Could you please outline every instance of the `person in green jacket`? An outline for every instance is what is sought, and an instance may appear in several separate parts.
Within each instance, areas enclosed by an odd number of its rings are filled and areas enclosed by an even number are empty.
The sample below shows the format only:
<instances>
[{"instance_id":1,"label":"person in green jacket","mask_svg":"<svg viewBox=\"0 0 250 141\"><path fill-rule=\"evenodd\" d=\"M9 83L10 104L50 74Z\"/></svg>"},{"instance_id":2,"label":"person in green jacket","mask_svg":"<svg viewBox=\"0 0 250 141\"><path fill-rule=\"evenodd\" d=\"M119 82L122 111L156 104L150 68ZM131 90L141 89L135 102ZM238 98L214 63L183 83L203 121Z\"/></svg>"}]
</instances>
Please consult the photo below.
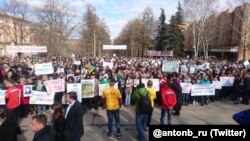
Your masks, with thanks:
<instances>
[{"instance_id":1,"label":"person in green jacket","mask_svg":"<svg viewBox=\"0 0 250 141\"><path fill-rule=\"evenodd\" d=\"M135 107L136 114L135 119L136 127L138 131L138 140L141 141L145 141L146 139L145 135L145 131L144 129L146 126L148 114L144 114L140 112L139 104L139 100L140 100L142 96L146 96L148 93L147 89L145 88L145 84L141 83L138 87L138 88L134 93L132 97L132 100L135 101L136 106Z\"/></svg>"}]
</instances>

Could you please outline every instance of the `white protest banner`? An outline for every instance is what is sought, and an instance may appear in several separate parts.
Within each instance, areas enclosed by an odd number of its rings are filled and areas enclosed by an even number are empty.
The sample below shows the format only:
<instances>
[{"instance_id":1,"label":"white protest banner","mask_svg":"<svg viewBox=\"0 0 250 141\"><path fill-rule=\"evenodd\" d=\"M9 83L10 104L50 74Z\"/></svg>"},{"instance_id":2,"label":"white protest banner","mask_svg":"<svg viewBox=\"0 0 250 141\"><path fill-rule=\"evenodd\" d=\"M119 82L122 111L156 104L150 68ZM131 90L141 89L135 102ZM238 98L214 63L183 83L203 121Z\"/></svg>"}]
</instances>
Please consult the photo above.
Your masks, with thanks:
<instances>
[{"instance_id":1,"label":"white protest banner","mask_svg":"<svg viewBox=\"0 0 250 141\"><path fill-rule=\"evenodd\" d=\"M213 84L194 84L193 86L192 84L191 92L191 96L208 96L215 95L215 91L214 86Z\"/></svg>"},{"instance_id":2,"label":"white protest banner","mask_svg":"<svg viewBox=\"0 0 250 141\"><path fill-rule=\"evenodd\" d=\"M94 96L95 89L94 86L95 83L94 80L81 80L82 88L82 98L93 98Z\"/></svg>"},{"instance_id":3,"label":"white protest banner","mask_svg":"<svg viewBox=\"0 0 250 141\"><path fill-rule=\"evenodd\" d=\"M195 69L198 70L204 70L204 65L197 65Z\"/></svg>"},{"instance_id":4,"label":"white protest banner","mask_svg":"<svg viewBox=\"0 0 250 141\"><path fill-rule=\"evenodd\" d=\"M195 73L195 67L190 67L190 72L191 74Z\"/></svg>"},{"instance_id":5,"label":"white protest banner","mask_svg":"<svg viewBox=\"0 0 250 141\"><path fill-rule=\"evenodd\" d=\"M58 79L56 80L52 80L44 81L44 84L46 88L47 92L55 92L53 93L60 92L64 92L65 90L65 80L63 79Z\"/></svg>"},{"instance_id":6,"label":"white protest banner","mask_svg":"<svg viewBox=\"0 0 250 141\"><path fill-rule=\"evenodd\" d=\"M6 104L5 101L5 94L6 90L0 90L0 105L5 105Z\"/></svg>"},{"instance_id":7,"label":"white protest banner","mask_svg":"<svg viewBox=\"0 0 250 141\"><path fill-rule=\"evenodd\" d=\"M113 63L107 62L103 62L103 67L106 68L108 66L111 70L113 67Z\"/></svg>"},{"instance_id":8,"label":"white protest banner","mask_svg":"<svg viewBox=\"0 0 250 141\"><path fill-rule=\"evenodd\" d=\"M81 61L79 60L75 60L74 63L74 65L81 65Z\"/></svg>"},{"instance_id":9,"label":"white protest banner","mask_svg":"<svg viewBox=\"0 0 250 141\"><path fill-rule=\"evenodd\" d=\"M47 51L47 47L45 46L7 46L7 52L10 53L19 53L17 52L22 53L46 53Z\"/></svg>"},{"instance_id":10,"label":"white protest banner","mask_svg":"<svg viewBox=\"0 0 250 141\"><path fill-rule=\"evenodd\" d=\"M189 94L191 92L192 84L190 83L180 83L180 84L182 88L182 93L187 94Z\"/></svg>"},{"instance_id":11,"label":"white protest banner","mask_svg":"<svg viewBox=\"0 0 250 141\"><path fill-rule=\"evenodd\" d=\"M173 61L165 60L163 61L162 70L164 72L179 72L179 61Z\"/></svg>"},{"instance_id":12,"label":"white protest banner","mask_svg":"<svg viewBox=\"0 0 250 141\"><path fill-rule=\"evenodd\" d=\"M187 73L188 71L188 69L186 65L181 65L180 68L181 73Z\"/></svg>"},{"instance_id":13,"label":"white protest banner","mask_svg":"<svg viewBox=\"0 0 250 141\"><path fill-rule=\"evenodd\" d=\"M76 92L77 96L77 100L80 102L82 102L82 85L79 83L75 83L71 84L67 84L67 92L72 92L72 91Z\"/></svg>"},{"instance_id":14,"label":"white protest banner","mask_svg":"<svg viewBox=\"0 0 250 141\"><path fill-rule=\"evenodd\" d=\"M147 84L149 80L151 80L153 83L153 87L155 91L159 91L160 86L160 82L159 79L146 79L142 79L142 83L146 84L145 85L146 88L147 86Z\"/></svg>"},{"instance_id":15,"label":"white protest banner","mask_svg":"<svg viewBox=\"0 0 250 141\"><path fill-rule=\"evenodd\" d=\"M42 64L35 64L35 75L40 75L49 74L53 74L54 70L52 64L53 63L44 63Z\"/></svg>"},{"instance_id":16,"label":"white protest banner","mask_svg":"<svg viewBox=\"0 0 250 141\"><path fill-rule=\"evenodd\" d=\"M102 96L103 91L110 86L108 85L110 84L99 84L99 96ZM116 83L114 87L118 89L118 83Z\"/></svg>"},{"instance_id":17,"label":"white protest banner","mask_svg":"<svg viewBox=\"0 0 250 141\"><path fill-rule=\"evenodd\" d=\"M220 81L222 86L233 86L234 80L236 78L232 77L220 77Z\"/></svg>"},{"instance_id":18,"label":"white protest banner","mask_svg":"<svg viewBox=\"0 0 250 141\"><path fill-rule=\"evenodd\" d=\"M213 81L214 88L217 89L222 89L222 85L220 81Z\"/></svg>"},{"instance_id":19,"label":"white protest banner","mask_svg":"<svg viewBox=\"0 0 250 141\"><path fill-rule=\"evenodd\" d=\"M140 83L140 79L133 79L134 87L137 87Z\"/></svg>"},{"instance_id":20,"label":"white protest banner","mask_svg":"<svg viewBox=\"0 0 250 141\"><path fill-rule=\"evenodd\" d=\"M58 68L57 70L58 74L63 73L64 73L64 68Z\"/></svg>"},{"instance_id":21,"label":"white protest banner","mask_svg":"<svg viewBox=\"0 0 250 141\"><path fill-rule=\"evenodd\" d=\"M32 91L32 96L30 98L29 104L40 105L52 105L54 102L54 95L56 94L52 93L49 93L41 91Z\"/></svg>"},{"instance_id":22,"label":"white protest banner","mask_svg":"<svg viewBox=\"0 0 250 141\"><path fill-rule=\"evenodd\" d=\"M126 50L127 49L127 45L103 45L103 50Z\"/></svg>"},{"instance_id":23,"label":"white protest banner","mask_svg":"<svg viewBox=\"0 0 250 141\"><path fill-rule=\"evenodd\" d=\"M248 60L243 63L246 68L248 68L249 64L249 61Z\"/></svg>"},{"instance_id":24,"label":"white protest banner","mask_svg":"<svg viewBox=\"0 0 250 141\"><path fill-rule=\"evenodd\" d=\"M208 63L204 63L203 68L205 69L209 69L210 67L209 68L210 64L211 63L206 62Z\"/></svg>"},{"instance_id":25,"label":"white protest banner","mask_svg":"<svg viewBox=\"0 0 250 141\"><path fill-rule=\"evenodd\" d=\"M110 84L99 84L99 96L102 96L103 91L110 86L108 85Z\"/></svg>"},{"instance_id":26,"label":"white protest banner","mask_svg":"<svg viewBox=\"0 0 250 141\"><path fill-rule=\"evenodd\" d=\"M24 85L23 88L23 93L24 97L30 97L32 93L33 87L33 85Z\"/></svg>"}]
</instances>

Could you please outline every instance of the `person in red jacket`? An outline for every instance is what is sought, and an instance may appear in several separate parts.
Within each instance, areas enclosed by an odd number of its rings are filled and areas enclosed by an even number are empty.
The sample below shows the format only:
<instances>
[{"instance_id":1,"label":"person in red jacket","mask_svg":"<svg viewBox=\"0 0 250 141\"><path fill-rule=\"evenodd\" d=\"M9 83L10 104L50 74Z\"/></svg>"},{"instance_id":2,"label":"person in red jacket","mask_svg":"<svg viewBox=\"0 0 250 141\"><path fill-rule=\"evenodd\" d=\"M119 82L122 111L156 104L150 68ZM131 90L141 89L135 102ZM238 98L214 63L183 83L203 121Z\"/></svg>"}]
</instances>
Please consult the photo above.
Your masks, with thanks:
<instances>
[{"instance_id":1,"label":"person in red jacket","mask_svg":"<svg viewBox=\"0 0 250 141\"><path fill-rule=\"evenodd\" d=\"M19 80L19 84L18 82L17 88L21 90L21 97L20 114L21 118L27 117L29 112L29 97L24 97L24 93L23 86L26 85L27 80L26 79L25 77L20 77Z\"/></svg>"},{"instance_id":2,"label":"person in red jacket","mask_svg":"<svg viewBox=\"0 0 250 141\"><path fill-rule=\"evenodd\" d=\"M174 91L171 88L170 89L166 83L165 87L162 87L161 95L162 97L162 104L161 113L160 124L163 125L164 125L164 120L166 112L167 112L168 120L168 125L171 125L171 113L176 103L176 95Z\"/></svg>"},{"instance_id":3,"label":"person in red jacket","mask_svg":"<svg viewBox=\"0 0 250 141\"><path fill-rule=\"evenodd\" d=\"M18 134L22 132L21 131L18 121L18 111L20 104L21 91L15 86L15 82L11 79L6 79L8 80L4 80L4 84L6 88L7 87L5 98L7 99L6 105L7 109L7 116L16 127L16 131Z\"/></svg>"}]
</instances>

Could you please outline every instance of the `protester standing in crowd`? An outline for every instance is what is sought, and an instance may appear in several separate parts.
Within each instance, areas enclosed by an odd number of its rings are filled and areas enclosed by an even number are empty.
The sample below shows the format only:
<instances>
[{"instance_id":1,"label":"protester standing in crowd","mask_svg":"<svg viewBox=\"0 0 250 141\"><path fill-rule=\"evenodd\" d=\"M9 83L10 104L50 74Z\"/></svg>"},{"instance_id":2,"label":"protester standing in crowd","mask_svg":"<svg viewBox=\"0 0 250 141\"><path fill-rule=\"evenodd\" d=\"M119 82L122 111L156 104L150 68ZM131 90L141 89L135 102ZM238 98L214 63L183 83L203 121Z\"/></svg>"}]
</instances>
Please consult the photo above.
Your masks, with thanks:
<instances>
[{"instance_id":1,"label":"protester standing in crowd","mask_svg":"<svg viewBox=\"0 0 250 141\"><path fill-rule=\"evenodd\" d=\"M103 92L102 96L104 109L105 107L107 111L108 121L108 135L111 139L112 138L113 128L112 129L113 123L113 118L114 116L117 131L117 135L116 136L118 139L121 138L120 119L120 113L119 109L122 105L122 97L120 91L116 88L114 86L115 84L115 80L113 79L111 79L109 85L110 87L105 89Z\"/></svg>"},{"instance_id":2,"label":"protester standing in crowd","mask_svg":"<svg viewBox=\"0 0 250 141\"><path fill-rule=\"evenodd\" d=\"M61 104L57 103L55 103L51 105L50 110L51 117L50 118L49 124L54 127L55 131L55 141L66 141L66 139L64 135L65 124L65 120L63 114L64 116L63 112L63 108L62 110Z\"/></svg>"},{"instance_id":3,"label":"protester standing in crowd","mask_svg":"<svg viewBox=\"0 0 250 141\"><path fill-rule=\"evenodd\" d=\"M150 97L151 103L152 108L151 109L149 114L148 115L146 127L146 130L148 130L149 126L151 123L151 118L153 113L154 105L154 101L156 98L156 92L154 88L153 87L153 83L150 79L147 83L147 89Z\"/></svg>"},{"instance_id":4,"label":"protester standing in crowd","mask_svg":"<svg viewBox=\"0 0 250 141\"><path fill-rule=\"evenodd\" d=\"M248 70L245 74L244 80L243 83L243 92L244 90L242 100L242 104L244 104L248 105L249 104L250 92L250 70Z\"/></svg>"},{"instance_id":5,"label":"protester standing in crowd","mask_svg":"<svg viewBox=\"0 0 250 141\"><path fill-rule=\"evenodd\" d=\"M126 106L130 106L132 92L133 80L130 75L128 75L126 80L125 83L125 96L126 96L125 100L125 104Z\"/></svg>"},{"instance_id":6,"label":"protester standing in crowd","mask_svg":"<svg viewBox=\"0 0 250 141\"><path fill-rule=\"evenodd\" d=\"M0 108L0 139L3 141L17 141L17 133L15 129L16 127L14 123L7 117L6 113L3 108Z\"/></svg>"},{"instance_id":7,"label":"protester standing in crowd","mask_svg":"<svg viewBox=\"0 0 250 141\"><path fill-rule=\"evenodd\" d=\"M138 87L138 88L134 93L132 97L132 100L135 101L136 104L135 109L136 114L135 117L135 122L138 133L138 140L141 141L145 141L146 139L145 135L145 131L144 131L146 126L148 115L152 107L150 103L150 105L146 105L146 104L148 101L150 102L150 98L147 89L145 88L145 84L141 83ZM148 100L147 98L148 96Z\"/></svg>"},{"instance_id":8,"label":"protester standing in crowd","mask_svg":"<svg viewBox=\"0 0 250 141\"><path fill-rule=\"evenodd\" d=\"M118 72L117 78L118 84L118 88L123 98L124 96L125 83L125 79L123 74L121 70L119 71Z\"/></svg>"},{"instance_id":9,"label":"protester standing in crowd","mask_svg":"<svg viewBox=\"0 0 250 141\"><path fill-rule=\"evenodd\" d=\"M51 126L47 126L47 116L44 114L40 114L36 115L32 117L32 122L31 120L30 126L33 132L35 132L35 134L33 138L33 141L55 141L54 137L55 135L55 133L52 127L51 129Z\"/></svg>"},{"instance_id":10,"label":"protester standing in crowd","mask_svg":"<svg viewBox=\"0 0 250 141\"><path fill-rule=\"evenodd\" d=\"M190 92L188 93L182 93L182 103L183 101L182 105L188 106L190 103L189 102L189 98ZM181 81L183 83L191 83L191 79L188 74L184 75L183 74Z\"/></svg>"},{"instance_id":11,"label":"protester standing in crowd","mask_svg":"<svg viewBox=\"0 0 250 141\"><path fill-rule=\"evenodd\" d=\"M24 97L24 93L25 91L23 90L24 84L25 86L27 81L25 77L21 76L19 79L19 84L18 82L17 88L21 90L21 98L20 113L20 117L23 118L28 116L30 108L29 110L29 97ZM31 94L31 89L30 92Z\"/></svg>"},{"instance_id":12,"label":"protester standing in crowd","mask_svg":"<svg viewBox=\"0 0 250 141\"><path fill-rule=\"evenodd\" d=\"M41 77L39 77L38 76L37 81L33 87L33 90L37 91L41 91L46 92L46 89L44 83L43 85L43 81ZM46 106L44 105L37 105L36 109L36 113L45 113L46 111Z\"/></svg>"},{"instance_id":13,"label":"protester standing in crowd","mask_svg":"<svg viewBox=\"0 0 250 141\"><path fill-rule=\"evenodd\" d=\"M68 104L66 108L64 118L65 116L65 129L64 134L66 138L67 141L80 141L80 139L83 135L84 134L83 121L83 109L81 103L77 100L77 96L76 92L68 92L65 97Z\"/></svg>"},{"instance_id":14,"label":"protester standing in crowd","mask_svg":"<svg viewBox=\"0 0 250 141\"><path fill-rule=\"evenodd\" d=\"M207 84L211 84L211 81L210 81L208 76L207 75L203 73L202 77L201 75L201 80L198 82L202 85ZM204 106L205 103L207 106L209 99L209 97L207 96L201 96L201 106Z\"/></svg>"},{"instance_id":15,"label":"protester standing in crowd","mask_svg":"<svg viewBox=\"0 0 250 141\"><path fill-rule=\"evenodd\" d=\"M169 84L166 84L164 88L163 88L161 92L162 100L161 116L160 120L160 124L163 125L164 125L165 122L164 122L166 111L167 113L168 121L168 125L171 125L171 115L175 105L176 105L177 101L176 95L174 91L167 85ZM170 78L169 81L173 81L172 80L172 78ZM171 83L173 82L169 82Z\"/></svg>"},{"instance_id":16,"label":"protester standing in crowd","mask_svg":"<svg viewBox=\"0 0 250 141\"><path fill-rule=\"evenodd\" d=\"M180 116L180 112L182 104L182 89L180 85L180 81L176 74L170 75L172 74L168 75L169 79L168 77L169 82L168 80L168 86L175 92L176 96L176 101L177 99L176 103L177 102L174 107L174 115Z\"/></svg>"},{"instance_id":17,"label":"protester standing in crowd","mask_svg":"<svg viewBox=\"0 0 250 141\"><path fill-rule=\"evenodd\" d=\"M19 134L21 133L21 129L19 125L19 111L21 100L21 90L16 87L14 81L10 79L4 81L4 85L7 87L6 94L5 98L6 98L8 102L7 103L7 117L15 124L16 128L16 132Z\"/></svg>"}]
</instances>

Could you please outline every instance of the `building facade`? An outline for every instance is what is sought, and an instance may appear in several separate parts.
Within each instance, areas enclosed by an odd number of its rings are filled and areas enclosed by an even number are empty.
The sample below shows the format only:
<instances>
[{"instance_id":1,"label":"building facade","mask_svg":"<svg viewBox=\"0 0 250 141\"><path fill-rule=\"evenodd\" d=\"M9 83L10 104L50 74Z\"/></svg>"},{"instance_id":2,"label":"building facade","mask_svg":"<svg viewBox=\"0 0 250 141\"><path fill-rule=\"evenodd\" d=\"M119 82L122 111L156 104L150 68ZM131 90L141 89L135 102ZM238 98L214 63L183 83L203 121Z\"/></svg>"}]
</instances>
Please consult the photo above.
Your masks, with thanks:
<instances>
[{"instance_id":1,"label":"building facade","mask_svg":"<svg viewBox=\"0 0 250 141\"><path fill-rule=\"evenodd\" d=\"M32 45L36 45L36 39L34 35L35 35L36 25L33 23L28 21L21 17L12 17L5 14L0 14L0 54L1 56L8 55L16 55L7 52L6 46L12 45L15 46L20 46L24 45L27 46Z\"/></svg>"},{"instance_id":2,"label":"building facade","mask_svg":"<svg viewBox=\"0 0 250 141\"><path fill-rule=\"evenodd\" d=\"M239 6L232 10L229 9L218 14L212 15L207 19L206 23L208 24L205 29L207 37L208 49L209 55L214 55L222 58L229 59L235 58L233 59L243 60L244 57L245 60L250 59L250 3L246 3L240 6ZM193 48L193 35L192 30L193 26L192 23L187 23L184 32L185 40L184 44L186 50L192 52ZM205 53L202 53L203 49L200 49L200 55L202 55Z\"/></svg>"}]
</instances>

